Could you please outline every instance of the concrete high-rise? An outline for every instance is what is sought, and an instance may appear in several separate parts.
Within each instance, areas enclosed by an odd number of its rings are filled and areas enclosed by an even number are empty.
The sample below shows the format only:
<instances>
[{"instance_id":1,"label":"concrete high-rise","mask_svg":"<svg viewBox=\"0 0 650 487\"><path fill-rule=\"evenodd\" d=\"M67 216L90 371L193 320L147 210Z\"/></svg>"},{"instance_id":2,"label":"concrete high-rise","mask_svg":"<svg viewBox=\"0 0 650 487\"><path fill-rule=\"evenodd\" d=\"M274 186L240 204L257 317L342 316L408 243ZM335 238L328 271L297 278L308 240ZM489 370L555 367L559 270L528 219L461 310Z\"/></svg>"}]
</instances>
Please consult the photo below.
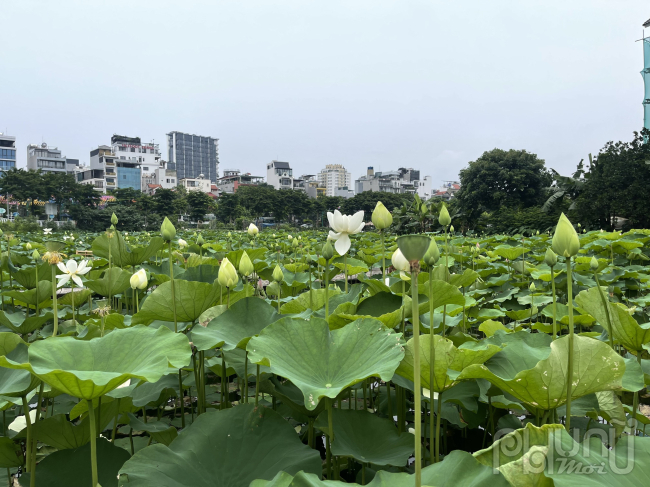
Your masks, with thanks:
<instances>
[{"instance_id":1,"label":"concrete high-rise","mask_svg":"<svg viewBox=\"0 0 650 487\"><path fill-rule=\"evenodd\" d=\"M14 136L10 136L0 133L0 171L5 171L16 167L16 140Z\"/></svg>"},{"instance_id":2,"label":"concrete high-rise","mask_svg":"<svg viewBox=\"0 0 650 487\"><path fill-rule=\"evenodd\" d=\"M210 181L215 184L219 176L218 139L210 137L183 133L177 131L173 131L167 134L168 158L168 168L176 170L178 180L185 179L192 179L202 177Z\"/></svg>"},{"instance_id":3,"label":"concrete high-rise","mask_svg":"<svg viewBox=\"0 0 650 487\"><path fill-rule=\"evenodd\" d=\"M60 173L67 174L67 163L66 158L58 148L49 147L46 142L39 144L31 144L27 146L27 169L34 171L40 170L46 173Z\"/></svg>"},{"instance_id":4,"label":"concrete high-rise","mask_svg":"<svg viewBox=\"0 0 650 487\"><path fill-rule=\"evenodd\" d=\"M644 64L644 69L640 72L644 80L644 98L643 102L644 112L644 127L650 130L650 37L645 37L644 35L643 42ZM644 28L650 28L650 19L643 24Z\"/></svg>"},{"instance_id":5,"label":"concrete high-rise","mask_svg":"<svg viewBox=\"0 0 650 487\"><path fill-rule=\"evenodd\" d=\"M325 187L327 196L335 196L338 188L346 188L346 190L352 190L352 178L351 173L347 171L341 164L328 164L318 175L318 179L321 185Z\"/></svg>"}]
</instances>

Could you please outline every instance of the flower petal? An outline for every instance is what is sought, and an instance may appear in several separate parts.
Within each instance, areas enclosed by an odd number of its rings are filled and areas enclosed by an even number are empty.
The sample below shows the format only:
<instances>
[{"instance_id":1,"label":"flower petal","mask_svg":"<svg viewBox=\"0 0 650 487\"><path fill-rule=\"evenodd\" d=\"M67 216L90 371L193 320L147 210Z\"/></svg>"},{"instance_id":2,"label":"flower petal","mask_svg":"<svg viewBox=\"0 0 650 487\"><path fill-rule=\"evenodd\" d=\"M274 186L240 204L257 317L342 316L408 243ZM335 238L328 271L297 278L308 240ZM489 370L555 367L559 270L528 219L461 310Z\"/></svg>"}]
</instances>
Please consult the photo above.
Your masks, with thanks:
<instances>
[{"instance_id":1,"label":"flower petal","mask_svg":"<svg viewBox=\"0 0 650 487\"><path fill-rule=\"evenodd\" d=\"M341 256L347 253L351 245L351 242L349 237L346 233L342 233L336 241L335 246L337 251Z\"/></svg>"},{"instance_id":2,"label":"flower petal","mask_svg":"<svg viewBox=\"0 0 650 487\"><path fill-rule=\"evenodd\" d=\"M72 278L75 283L80 287L83 287L83 283L81 279L78 275L73 275Z\"/></svg>"},{"instance_id":3,"label":"flower petal","mask_svg":"<svg viewBox=\"0 0 650 487\"><path fill-rule=\"evenodd\" d=\"M72 273L76 273L77 271L78 266L76 261L72 259L70 259L66 264L66 266L68 270L68 272Z\"/></svg>"},{"instance_id":4,"label":"flower petal","mask_svg":"<svg viewBox=\"0 0 650 487\"><path fill-rule=\"evenodd\" d=\"M349 217L349 228L348 232L351 233L356 233L359 231L353 231L356 229L363 223L364 213L363 209L361 210Z\"/></svg>"},{"instance_id":5,"label":"flower petal","mask_svg":"<svg viewBox=\"0 0 650 487\"><path fill-rule=\"evenodd\" d=\"M339 232L337 233L330 230L328 236L328 240L337 240L341 235L341 233Z\"/></svg>"},{"instance_id":6,"label":"flower petal","mask_svg":"<svg viewBox=\"0 0 650 487\"><path fill-rule=\"evenodd\" d=\"M335 210L333 218L333 223L332 228L337 232L347 232L347 218L343 215L337 210Z\"/></svg>"},{"instance_id":7,"label":"flower petal","mask_svg":"<svg viewBox=\"0 0 650 487\"><path fill-rule=\"evenodd\" d=\"M365 222L361 222L361 224L355 229L351 232L349 233L352 234L356 234L362 231L365 226Z\"/></svg>"},{"instance_id":8,"label":"flower petal","mask_svg":"<svg viewBox=\"0 0 650 487\"><path fill-rule=\"evenodd\" d=\"M58 262L57 265L58 269L65 274L67 274L69 273L67 268L62 262Z\"/></svg>"},{"instance_id":9,"label":"flower petal","mask_svg":"<svg viewBox=\"0 0 650 487\"><path fill-rule=\"evenodd\" d=\"M66 284L70 279L70 274L64 274L66 275L58 276L57 277L59 280L57 287L62 287L62 285Z\"/></svg>"},{"instance_id":10,"label":"flower petal","mask_svg":"<svg viewBox=\"0 0 650 487\"><path fill-rule=\"evenodd\" d=\"M331 228L334 228L334 216L332 212L327 212L328 221Z\"/></svg>"}]
</instances>

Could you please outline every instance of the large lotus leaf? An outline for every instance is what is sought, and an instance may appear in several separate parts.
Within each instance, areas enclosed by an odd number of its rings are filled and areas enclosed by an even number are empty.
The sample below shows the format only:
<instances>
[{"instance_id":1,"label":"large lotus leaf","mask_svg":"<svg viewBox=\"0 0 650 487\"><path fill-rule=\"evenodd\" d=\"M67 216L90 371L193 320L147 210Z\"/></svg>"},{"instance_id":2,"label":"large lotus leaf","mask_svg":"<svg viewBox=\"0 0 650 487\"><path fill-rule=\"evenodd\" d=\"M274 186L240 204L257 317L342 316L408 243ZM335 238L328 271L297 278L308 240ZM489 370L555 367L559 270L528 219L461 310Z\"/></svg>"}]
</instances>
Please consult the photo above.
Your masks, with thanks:
<instances>
[{"instance_id":1,"label":"large lotus leaf","mask_svg":"<svg viewBox=\"0 0 650 487\"><path fill-rule=\"evenodd\" d=\"M494 385L534 408L547 410L558 407L566 403L566 388L569 336L567 335L552 342L550 354L531 368L528 367L536 357L527 357L534 349L519 347L514 343L509 344L501 353L508 352L513 356L518 355L518 363L526 364L526 369L513 366L503 366L503 360L494 365L489 362L484 365L474 365L467 368L459 375L458 379L486 379ZM574 368L572 398L578 398L598 391L609 390L621 390L625 366L624 359L617 354L605 343L589 338L576 335L574 339Z\"/></svg>"},{"instance_id":2,"label":"large lotus leaf","mask_svg":"<svg viewBox=\"0 0 650 487\"><path fill-rule=\"evenodd\" d=\"M351 457L360 462L382 465L405 466L414 449L414 439L412 434L408 433L399 434L397 428L392 420L379 417L364 410L346 410L336 408L332 409L332 417L334 440L332 444L332 455ZM328 417L327 412L323 412L316 420L315 427L327 434L328 428Z\"/></svg>"},{"instance_id":3,"label":"large lotus leaf","mask_svg":"<svg viewBox=\"0 0 650 487\"><path fill-rule=\"evenodd\" d=\"M13 279L26 289L32 289L36 287L36 268L33 266L12 270L11 273ZM51 280L51 266L46 262L42 262L38 264L38 275L39 281Z\"/></svg>"},{"instance_id":4,"label":"large lotus leaf","mask_svg":"<svg viewBox=\"0 0 650 487\"><path fill-rule=\"evenodd\" d=\"M13 367L13 363L22 364L27 362L28 352L28 347L26 343L19 339L19 341L12 340L5 336L13 334L3 333L6 338L3 341L3 354L0 358L0 395L8 397L20 397L31 391L40 384L39 378L34 377L29 371L19 367Z\"/></svg>"},{"instance_id":5,"label":"large lotus leaf","mask_svg":"<svg viewBox=\"0 0 650 487\"><path fill-rule=\"evenodd\" d=\"M598 288L592 288L588 290L580 292L576 298L576 303L588 313L594 317L598 322L604 328L613 333L614 338L628 350L637 352L642 350L644 345L650 342L650 323L639 325L626 309L617 304L606 301L607 310L605 307ZM607 319L607 311L611 322L612 331L610 331ZM603 291L606 298L607 299L606 291Z\"/></svg>"},{"instance_id":6,"label":"large lotus leaf","mask_svg":"<svg viewBox=\"0 0 650 487\"><path fill-rule=\"evenodd\" d=\"M351 323L340 329L331 331L326 321L314 317L310 321L294 318L284 318L266 327L259 335L250 340L247 346L249 357L252 362L270 366L272 372L287 378L303 391L305 408L314 410L322 397L335 398L342 390L371 376L378 376L386 381L391 378L404 355L401 339L401 335L385 328L380 321L372 319L361 319Z\"/></svg>"},{"instance_id":7,"label":"large lotus leaf","mask_svg":"<svg viewBox=\"0 0 650 487\"><path fill-rule=\"evenodd\" d=\"M315 311L324 307L325 303L325 289L314 289L311 293L311 298L309 291L302 293L297 297L281 306L281 314L298 314L309 309ZM329 289L329 296L330 300L334 295L341 294L341 290L337 288Z\"/></svg>"},{"instance_id":8,"label":"large lotus leaf","mask_svg":"<svg viewBox=\"0 0 650 487\"><path fill-rule=\"evenodd\" d=\"M0 332L0 355L5 355L9 353L15 349L18 345L25 342L19 336L13 333L4 332Z\"/></svg>"},{"instance_id":9,"label":"large lotus leaf","mask_svg":"<svg viewBox=\"0 0 650 487\"><path fill-rule=\"evenodd\" d=\"M85 284L89 289L102 296L114 296L121 293L130 287L130 279L133 274L118 267L112 267L111 269L105 271L104 277L97 279L91 279L86 281Z\"/></svg>"},{"instance_id":10,"label":"large lotus leaf","mask_svg":"<svg viewBox=\"0 0 650 487\"><path fill-rule=\"evenodd\" d=\"M87 341L77 340L71 337L60 337L35 342L30 346L28 368L39 378L61 392L84 399L91 399L101 396L123 384L126 380L135 378L151 382L155 382L171 371L170 367L179 368L186 366L190 362L191 352L188 339L185 335L175 333L164 327L153 329L141 326L130 328L118 329L103 337Z\"/></svg>"},{"instance_id":11,"label":"large lotus leaf","mask_svg":"<svg viewBox=\"0 0 650 487\"><path fill-rule=\"evenodd\" d=\"M511 487L504 477L490 467L481 464L468 453L461 450L454 450L441 462L423 468L421 472L422 478L422 486L449 487L483 487L487 485L491 487ZM316 475L300 472L293 477L281 471L272 481L255 480L249 487L341 487L345 486L358 487L356 483L352 484L333 481L322 481ZM415 487L415 475L404 473L395 473L381 470L377 472L374 478L366 486L371 487Z\"/></svg>"},{"instance_id":12,"label":"large lotus leaf","mask_svg":"<svg viewBox=\"0 0 650 487\"><path fill-rule=\"evenodd\" d=\"M49 455L39 463L36 469L36 486L41 487L86 487L92 485L90 443L73 450L69 449L57 451ZM102 438L97 438L97 453L98 485L105 487L115 486L118 472L130 455L126 450L117 446ZM22 474L19 480L22 487L28 487L30 483L30 474Z\"/></svg>"},{"instance_id":13,"label":"large lotus leaf","mask_svg":"<svg viewBox=\"0 0 650 487\"><path fill-rule=\"evenodd\" d=\"M158 405L158 403L178 394L179 383L177 374L162 376L157 382L142 382L135 387L129 394L135 407L142 407L151 404Z\"/></svg>"},{"instance_id":14,"label":"large lotus leaf","mask_svg":"<svg viewBox=\"0 0 650 487\"><path fill-rule=\"evenodd\" d=\"M184 272L182 276L183 280L190 281L194 281L207 283L212 284L218 278L219 266L209 265L197 265L199 266L191 267Z\"/></svg>"},{"instance_id":15,"label":"large lotus leaf","mask_svg":"<svg viewBox=\"0 0 650 487\"><path fill-rule=\"evenodd\" d=\"M24 462L24 460L20 446L11 439L7 437L0 437L0 468L10 468L22 466Z\"/></svg>"},{"instance_id":16,"label":"large lotus leaf","mask_svg":"<svg viewBox=\"0 0 650 487\"><path fill-rule=\"evenodd\" d=\"M174 279L174 287L177 322L193 322L199 318L203 312L215 305L219 297L219 285L211 284L195 281L187 281ZM132 324L148 324L155 320L174 322L171 280L158 286L144 301L139 312L133 316Z\"/></svg>"},{"instance_id":17,"label":"large lotus leaf","mask_svg":"<svg viewBox=\"0 0 650 487\"><path fill-rule=\"evenodd\" d=\"M23 311L17 311L12 313L0 311L0 325L8 328L14 332L23 335L27 334L42 327L47 322L53 320L53 313L49 312L37 316L35 315L27 316Z\"/></svg>"},{"instance_id":18,"label":"large lotus leaf","mask_svg":"<svg viewBox=\"0 0 650 487\"><path fill-rule=\"evenodd\" d=\"M79 290L73 292L69 292L62 296L58 301L58 306L72 306L72 299L74 295L74 305L78 308L86 303L88 297L92 295L92 291L87 289Z\"/></svg>"},{"instance_id":19,"label":"large lotus leaf","mask_svg":"<svg viewBox=\"0 0 650 487\"><path fill-rule=\"evenodd\" d=\"M553 487L553 482L544 475L543 470L544 453L548 450L549 443L552 439L551 433L558 430L564 430L563 425L551 424L545 425L539 428L528 422L526 427L514 430L496 440L490 447L476 452L472 455L482 464L494 468L501 473L512 486L521 487ZM536 464L541 457L542 465Z\"/></svg>"},{"instance_id":20,"label":"large lotus leaf","mask_svg":"<svg viewBox=\"0 0 650 487\"><path fill-rule=\"evenodd\" d=\"M304 405L304 401L303 392L289 381L282 382L276 376L272 376L265 380L260 381L260 391L273 396L282 401L282 403L296 413L298 417L302 416L310 418L315 418L324 410L326 406L325 402L321 401L315 409L311 410L307 409Z\"/></svg>"},{"instance_id":21,"label":"large lotus leaf","mask_svg":"<svg viewBox=\"0 0 650 487\"><path fill-rule=\"evenodd\" d=\"M129 425L136 431L142 431L146 432L157 442L168 446L178 435L177 428L162 421L150 421L145 423L130 413L126 413L129 419Z\"/></svg>"},{"instance_id":22,"label":"large lotus leaf","mask_svg":"<svg viewBox=\"0 0 650 487\"><path fill-rule=\"evenodd\" d=\"M139 265L146 261L158 252L164 246L164 240L160 237L152 237L146 247L131 247L127 245L119 231L115 231L112 237L108 238L107 234L102 234L95 239L92 244L92 250L94 255L108 259L109 255L109 244L110 246L111 260L114 265L121 267L134 266Z\"/></svg>"},{"instance_id":23,"label":"large lotus leaf","mask_svg":"<svg viewBox=\"0 0 650 487\"><path fill-rule=\"evenodd\" d=\"M420 374L423 387L438 392L442 392L454 386L457 382L447 371L453 371L460 372L473 364L482 364L502 349L498 346L481 342L468 341L456 348L452 341L438 335L434 336L435 357L434 370L434 385L430 385L430 336L424 334L420 339ZM405 356L395 373L413 382L414 376L414 342L412 337L407 343Z\"/></svg>"},{"instance_id":24,"label":"large lotus leaf","mask_svg":"<svg viewBox=\"0 0 650 487\"><path fill-rule=\"evenodd\" d=\"M523 247L512 247L504 246L495 249L494 253L512 262L524 253L530 250Z\"/></svg>"},{"instance_id":25,"label":"large lotus leaf","mask_svg":"<svg viewBox=\"0 0 650 487\"><path fill-rule=\"evenodd\" d=\"M42 280L38 284L38 290L35 288L24 291L13 290L2 292L3 295L29 305L34 306L38 303L39 304L49 301L52 297L52 286L51 281Z\"/></svg>"},{"instance_id":26,"label":"large lotus leaf","mask_svg":"<svg viewBox=\"0 0 650 487\"><path fill-rule=\"evenodd\" d=\"M227 310L208 323L206 327L195 327L192 332L192 341L198 350L206 350L217 347L222 347L226 350L232 350L237 347L244 349L250 338L259 334L265 327L282 317L276 312L275 308L263 300L256 297L249 297L240 300L235 303Z\"/></svg>"},{"instance_id":27,"label":"large lotus leaf","mask_svg":"<svg viewBox=\"0 0 650 487\"><path fill-rule=\"evenodd\" d=\"M317 474L321 473L321 459L318 453L302 443L292 427L277 413L268 408L257 408L252 405L244 404L231 409L201 415L168 446L157 444L141 450L125 463L120 471L119 486L150 487L248 487L254 479L272 479L280 470L293 474L301 470Z\"/></svg>"}]
</instances>

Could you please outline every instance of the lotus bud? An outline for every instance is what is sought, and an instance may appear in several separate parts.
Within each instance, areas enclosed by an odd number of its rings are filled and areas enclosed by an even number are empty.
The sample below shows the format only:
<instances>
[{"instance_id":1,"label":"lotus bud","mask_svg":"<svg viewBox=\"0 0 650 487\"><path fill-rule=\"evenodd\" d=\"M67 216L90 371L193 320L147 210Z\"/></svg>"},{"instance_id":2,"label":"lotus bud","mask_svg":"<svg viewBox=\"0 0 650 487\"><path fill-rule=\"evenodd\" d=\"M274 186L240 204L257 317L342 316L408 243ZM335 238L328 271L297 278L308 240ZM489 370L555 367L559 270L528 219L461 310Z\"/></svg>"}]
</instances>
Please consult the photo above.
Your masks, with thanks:
<instances>
[{"instance_id":1,"label":"lotus bud","mask_svg":"<svg viewBox=\"0 0 650 487\"><path fill-rule=\"evenodd\" d=\"M436 264L440 257L439 249L436 242L434 238L431 238L429 247L423 259L428 266L432 266Z\"/></svg>"},{"instance_id":2,"label":"lotus bud","mask_svg":"<svg viewBox=\"0 0 650 487\"><path fill-rule=\"evenodd\" d=\"M391 261L394 268L402 272L410 272L410 265L408 261L401 252L399 248L396 249L391 258Z\"/></svg>"},{"instance_id":3,"label":"lotus bud","mask_svg":"<svg viewBox=\"0 0 650 487\"><path fill-rule=\"evenodd\" d=\"M239 270L240 274L247 277L251 275L254 271L254 266L247 253L244 251L240 260L239 266Z\"/></svg>"},{"instance_id":4,"label":"lotus bud","mask_svg":"<svg viewBox=\"0 0 650 487\"><path fill-rule=\"evenodd\" d=\"M556 255L551 248L548 248L545 254L544 262L550 267L556 266L557 262L557 257Z\"/></svg>"},{"instance_id":5,"label":"lotus bud","mask_svg":"<svg viewBox=\"0 0 650 487\"><path fill-rule=\"evenodd\" d=\"M577 225L578 228L581 228L581 224L579 222Z\"/></svg>"},{"instance_id":6,"label":"lotus bud","mask_svg":"<svg viewBox=\"0 0 650 487\"><path fill-rule=\"evenodd\" d=\"M130 285L132 289L138 289L142 290L147 288L148 282L146 271L143 269L141 269L130 277Z\"/></svg>"},{"instance_id":7,"label":"lotus bud","mask_svg":"<svg viewBox=\"0 0 650 487\"><path fill-rule=\"evenodd\" d=\"M272 279L277 282L281 282L283 280L284 276L282 270L279 265L276 265L276 266L272 274Z\"/></svg>"},{"instance_id":8,"label":"lotus bud","mask_svg":"<svg viewBox=\"0 0 650 487\"><path fill-rule=\"evenodd\" d=\"M332 258L334 254L334 250L332 245L330 241L328 240L323 247L322 252L322 254L326 261L328 261Z\"/></svg>"},{"instance_id":9,"label":"lotus bud","mask_svg":"<svg viewBox=\"0 0 650 487\"><path fill-rule=\"evenodd\" d=\"M575 256L578 252L580 248L580 242L577 234L573 226L564 213L562 213L556 227L552 242L552 248L554 252L567 258Z\"/></svg>"},{"instance_id":10,"label":"lotus bud","mask_svg":"<svg viewBox=\"0 0 650 487\"><path fill-rule=\"evenodd\" d=\"M290 242L293 238L291 235L288 235L288 239Z\"/></svg>"},{"instance_id":11,"label":"lotus bud","mask_svg":"<svg viewBox=\"0 0 650 487\"><path fill-rule=\"evenodd\" d=\"M200 246L204 245L205 242L202 236L203 235L199 235L196 242L197 244L198 245Z\"/></svg>"},{"instance_id":12,"label":"lotus bud","mask_svg":"<svg viewBox=\"0 0 650 487\"><path fill-rule=\"evenodd\" d=\"M238 277L237 272L233 264L225 257L222 261L219 269L218 278L219 285L230 288L235 286L238 282Z\"/></svg>"},{"instance_id":13,"label":"lotus bud","mask_svg":"<svg viewBox=\"0 0 650 487\"><path fill-rule=\"evenodd\" d=\"M393 220L391 213L389 212L381 201L378 201L374 210L372 214L372 221L376 229L381 230L388 228L392 224Z\"/></svg>"},{"instance_id":14,"label":"lotus bud","mask_svg":"<svg viewBox=\"0 0 650 487\"><path fill-rule=\"evenodd\" d=\"M252 223L250 223L247 231L249 236L250 236L254 237L258 235L259 231L258 227Z\"/></svg>"},{"instance_id":15,"label":"lotus bud","mask_svg":"<svg viewBox=\"0 0 650 487\"><path fill-rule=\"evenodd\" d=\"M0 229L0 237L2 236L4 232L3 233L2 229ZM50 229L46 229L43 231L48 230L50 230L51 233L51 230ZM45 232L48 233L50 232Z\"/></svg>"},{"instance_id":16,"label":"lotus bud","mask_svg":"<svg viewBox=\"0 0 650 487\"><path fill-rule=\"evenodd\" d=\"M28 242L25 247L27 251L28 250L31 250L32 248L32 247L31 243Z\"/></svg>"},{"instance_id":17,"label":"lotus bud","mask_svg":"<svg viewBox=\"0 0 650 487\"><path fill-rule=\"evenodd\" d=\"M424 235L408 235L406 236L402 236L397 239L397 243L400 251L407 260L412 263L417 262L423 258L427 251L430 245L430 238Z\"/></svg>"},{"instance_id":18,"label":"lotus bud","mask_svg":"<svg viewBox=\"0 0 650 487\"><path fill-rule=\"evenodd\" d=\"M536 235L539 235L539 230L537 230L536 233Z\"/></svg>"},{"instance_id":19,"label":"lotus bud","mask_svg":"<svg viewBox=\"0 0 650 487\"><path fill-rule=\"evenodd\" d=\"M32 252L32 257L36 262L39 258L40 260L40 252L39 254L38 250L34 250L33 254Z\"/></svg>"},{"instance_id":20,"label":"lotus bud","mask_svg":"<svg viewBox=\"0 0 650 487\"><path fill-rule=\"evenodd\" d=\"M273 236L271 237L276 238L276 234L275 233L271 235Z\"/></svg>"},{"instance_id":21,"label":"lotus bud","mask_svg":"<svg viewBox=\"0 0 650 487\"><path fill-rule=\"evenodd\" d=\"M451 232L449 233L454 233L454 227L455 226L451 225L449 231Z\"/></svg>"},{"instance_id":22,"label":"lotus bud","mask_svg":"<svg viewBox=\"0 0 650 487\"><path fill-rule=\"evenodd\" d=\"M230 238L231 237L231 233L230 230L227 234L227 237Z\"/></svg>"},{"instance_id":23,"label":"lotus bud","mask_svg":"<svg viewBox=\"0 0 650 487\"><path fill-rule=\"evenodd\" d=\"M536 287L534 283L534 282L530 284L529 289L532 292L530 293L534 293L536 289Z\"/></svg>"},{"instance_id":24,"label":"lotus bud","mask_svg":"<svg viewBox=\"0 0 650 487\"><path fill-rule=\"evenodd\" d=\"M161 235L164 240L168 242L174 238L176 234L176 230L174 226L166 216L161 226Z\"/></svg>"},{"instance_id":25,"label":"lotus bud","mask_svg":"<svg viewBox=\"0 0 650 487\"><path fill-rule=\"evenodd\" d=\"M451 224L451 218L447 209L446 206L443 205L440 211L438 219L439 224L443 226L444 227L446 227Z\"/></svg>"},{"instance_id":26,"label":"lotus bud","mask_svg":"<svg viewBox=\"0 0 650 487\"><path fill-rule=\"evenodd\" d=\"M292 247L298 247L299 243L297 239L294 239L292 242Z\"/></svg>"},{"instance_id":27,"label":"lotus bud","mask_svg":"<svg viewBox=\"0 0 650 487\"><path fill-rule=\"evenodd\" d=\"M598 260L594 257L596 256L592 256L592 258L590 262L590 267L593 272L597 271L599 266Z\"/></svg>"},{"instance_id":28,"label":"lotus bud","mask_svg":"<svg viewBox=\"0 0 650 487\"><path fill-rule=\"evenodd\" d=\"M180 249L184 249L187 245L187 242L185 240L181 239L179 239L178 242L177 242Z\"/></svg>"}]
</instances>

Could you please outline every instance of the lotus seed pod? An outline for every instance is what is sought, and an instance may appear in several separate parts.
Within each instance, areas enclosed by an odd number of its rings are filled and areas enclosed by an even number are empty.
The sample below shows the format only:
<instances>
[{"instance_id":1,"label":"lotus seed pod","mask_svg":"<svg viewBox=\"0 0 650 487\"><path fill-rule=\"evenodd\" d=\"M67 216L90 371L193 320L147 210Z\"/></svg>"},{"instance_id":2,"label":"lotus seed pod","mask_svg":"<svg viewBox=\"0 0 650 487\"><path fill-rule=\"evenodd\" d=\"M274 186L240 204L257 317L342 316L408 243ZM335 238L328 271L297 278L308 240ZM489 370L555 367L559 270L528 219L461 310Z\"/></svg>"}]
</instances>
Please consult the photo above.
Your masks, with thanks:
<instances>
[{"instance_id":1,"label":"lotus seed pod","mask_svg":"<svg viewBox=\"0 0 650 487\"><path fill-rule=\"evenodd\" d=\"M451 224L451 218L447 209L446 206L443 205L440 211L438 219L439 224L443 226L444 227L446 227Z\"/></svg>"},{"instance_id":2,"label":"lotus seed pod","mask_svg":"<svg viewBox=\"0 0 650 487\"><path fill-rule=\"evenodd\" d=\"M564 213L562 213L556 227L552 242L552 248L555 253L564 257L567 258L575 256L578 252L580 248L580 243L579 238L573 226Z\"/></svg>"},{"instance_id":3,"label":"lotus seed pod","mask_svg":"<svg viewBox=\"0 0 650 487\"><path fill-rule=\"evenodd\" d=\"M548 248L545 254L544 262L550 267L556 266L557 262L557 257L556 255L551 248Z\"/></svg>"},{"instance_id":4,"label":"lotus seed pod","mask_svg":"<svg viewBox=\"0 0 650 487\"><path fill-rule=\"evenodd\" d=\"M590 267L593 272L597 271L599 266L598 260L594 257L596 256L592 256L592 258L590 262Z\"/></svg>"},{"instance_id":5,"label":"lotus seed pod","mask_svg":"<svg viewBox=\"0 0 650 487\"><path fill-rule=\"evenodd\" d=\"M392 224L393 220L391 213L389 212L381 201L378 201L373 211L371 219L376 229L381 230L388 228Z\"/></svg>"},{"instance_id":6,"label":"lotus seed pod","mask_svg":"<svg viewBox=\"0 0 650 487\"><path fill-rule=\"evenodd\" d=\"M112 212L111 221L112 225L116 225L118 223L118 219L114 212L113 214Z\"/></svg>"},{"instance_id":7,"label":"lotus seed pod","mask_svg":"<svg viewBox=\"0 0 650 487\"><path fill-rule=\"evenodd\" d=\"M229 258L224 258L219 269L218 278L219 285L230 288L235 286L238 281L238 277L237 272L234 266L228 259Z\"/></svg>"},{"instance_id":8,"label":"lotus seed pod","mask_svg":"<svg viewBox=\"0 0 650 487\"><path fill-rule=\"evenodd\" d=\"M322 252L322 254L326 261L328 261L333 257L334 253L334 249L330 241L328 240L323 247Z\"/></svg>"},{"instance_id":9,"label":"lotus seed pod","mask_svg":"<svg viewBox=\"0 0 650 487\"><path fill-rule=\"evenodd\" d=\"M408 235L406 236L402 236L397 239L397 243L400 251L408 261L412 263L417 262L423 258L427 251L430 245L430 238L424 235Z\"/></svg>"},{"instance_id":10,"label":"lotus seed pod","mask_svg":"<svg viewBox=\"0 0 650 487\"><path fill-rule=\"evenodd\" d=\"M163 239L168 242L174 238L176 234L176 230L174 226L166 216L161 226L161 235Z\"/></svg>"},{"instance_id":11,"label":"lotus seed pod","mask_svg":"<svg viewBox=\"0 0 650 487\"><path fill-rule=\"evenodd\" d=\"M397 270L404 272L410 272L410 265L408 261L399 249L400 248L396 249L391 258L392 266Z\"/></svg>"},{"instance_id":12,"label":"lotus seed pod","mask_svg":"<svg viewBox=\"0 0 650 487\"><path fill-rule=\"evenodd\" d=\"M240 274L247 277L251 275L254 271L254 266L247 253L244 251L240 260L239 266L239 270Z\"/></svg>"},{"instance_id":13,"label":"lotus seed pod","mask_svg":"<svg viewBox=\"0 0 650 487\"><path fill-rule=\"evenodd\" d=\"M432 266L436 264L440 257L440 252L436 242L434 238L431 238L429 247L423 259L427 265Z\"/></svg>"},{"instance_id":14,"label":"lotus seed pod","mask_svg":"<svg viewBox=\"0 0 650 487\"><path fill-rule=\"evenodd\" d=\"M283 280L284 276L282 270L279 265L276 265L272 274L273 281L280 282Z\"/></svg>"},{"instance_id":15,"label":"lotus seed pod","mask_svg":"<svg viewBox=\"0 0 650 487\"><path fill-rule=\"evenodd\" d=\"M254 237L258 235L259 231L258 227L252 223L250 223L247 231L250 236Z\"/></svg>"}]
</instances>

